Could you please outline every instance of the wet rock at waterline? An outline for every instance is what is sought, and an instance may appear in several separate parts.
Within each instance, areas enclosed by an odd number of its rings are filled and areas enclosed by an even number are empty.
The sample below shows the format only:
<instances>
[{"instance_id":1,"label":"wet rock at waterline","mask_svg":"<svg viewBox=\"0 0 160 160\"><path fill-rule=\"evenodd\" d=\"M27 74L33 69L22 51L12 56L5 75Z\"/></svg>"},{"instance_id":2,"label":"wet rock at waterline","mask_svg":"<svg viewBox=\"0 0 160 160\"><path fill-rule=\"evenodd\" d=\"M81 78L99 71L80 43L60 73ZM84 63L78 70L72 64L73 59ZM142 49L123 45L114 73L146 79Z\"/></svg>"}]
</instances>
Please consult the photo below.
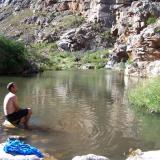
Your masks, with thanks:
<instances>
[{"instance_id":1,"label":"wet rock at waterline","mask_svg":"<svg viewBox=\"0 0 160 160\"><path fill-rule=\"evenodd\" d=\"M160 158L160 150L155 151L151 151L143 152L141 150L137 149L137 150L132 152L131 155L125 160L159 160Z\"/></svg>"},{"instance_id":2,"label":"wet rock at waterline","mask_svg":"<svg viewBox=\"0 0 160 160\"><path fill-rule=\"evenodd\" d=\"M131 64L126 66L125 73L126 75L131 76L129 75L133 76L144 77L150 76L148 77L153 77L159 75L160 75L160 60L155 61L151 62L145 61L135 62Z\"/></svg>"},{"instance_id":3,"label":"wet rock at waterline","mask_svg":"<svg viewBox=\"0 0 160 160\"><path fill-rule=\"evenodd\" d=\"M71 160L110 160L108 158L103 156L91 154L87 154L89 155L76 156Z\"/></svg>"}]
</instances>

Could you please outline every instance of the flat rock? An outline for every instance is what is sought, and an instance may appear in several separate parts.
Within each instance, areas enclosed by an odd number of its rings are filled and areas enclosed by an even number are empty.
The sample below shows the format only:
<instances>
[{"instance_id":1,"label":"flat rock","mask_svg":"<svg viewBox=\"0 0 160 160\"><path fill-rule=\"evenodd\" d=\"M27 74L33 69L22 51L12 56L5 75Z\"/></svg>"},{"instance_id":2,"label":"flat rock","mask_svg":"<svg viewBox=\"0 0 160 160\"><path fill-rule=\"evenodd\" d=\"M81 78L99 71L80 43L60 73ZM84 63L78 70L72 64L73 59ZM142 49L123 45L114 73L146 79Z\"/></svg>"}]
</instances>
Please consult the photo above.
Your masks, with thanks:
<instances>
[{"instance_id":1,"label":"flat rock","mask_svg":"<svg viewBox=\"0 0 160 160\"><path fill-rule=\"evenodd\" d=\"M9 122L10 121L5 120L2 124L3 127L10 128L18 128Z\"/></svg>"}]
</instances>

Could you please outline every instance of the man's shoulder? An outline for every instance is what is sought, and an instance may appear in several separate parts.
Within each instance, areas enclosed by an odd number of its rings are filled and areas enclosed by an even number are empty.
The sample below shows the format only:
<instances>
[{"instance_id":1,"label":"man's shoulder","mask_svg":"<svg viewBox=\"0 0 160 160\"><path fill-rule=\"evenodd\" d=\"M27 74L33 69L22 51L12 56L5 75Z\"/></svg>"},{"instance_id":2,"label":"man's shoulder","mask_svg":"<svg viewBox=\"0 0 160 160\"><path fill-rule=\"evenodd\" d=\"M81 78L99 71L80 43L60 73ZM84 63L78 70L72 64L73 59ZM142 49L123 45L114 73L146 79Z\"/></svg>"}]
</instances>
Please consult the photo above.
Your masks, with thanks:
<instances>
[{"instance_id":1,"label":"man's shoulder","mask_svg":"<svg viewBox=\"0 0 160 160\"><path fill-rule=\"evenodd\" d=\"M8 98L15 98L18 97L14 94L10 92L5 96Z\"/></svg>"}]
</instances>

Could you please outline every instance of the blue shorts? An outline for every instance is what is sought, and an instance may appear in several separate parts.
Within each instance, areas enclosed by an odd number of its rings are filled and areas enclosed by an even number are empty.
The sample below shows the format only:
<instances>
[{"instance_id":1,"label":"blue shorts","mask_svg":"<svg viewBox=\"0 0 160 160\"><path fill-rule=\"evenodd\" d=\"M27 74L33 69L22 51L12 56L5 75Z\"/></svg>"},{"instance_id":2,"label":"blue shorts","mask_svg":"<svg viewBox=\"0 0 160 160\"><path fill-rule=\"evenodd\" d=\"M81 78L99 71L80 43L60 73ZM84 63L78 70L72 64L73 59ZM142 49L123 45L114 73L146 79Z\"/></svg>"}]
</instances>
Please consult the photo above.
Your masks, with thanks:
<instances>
[{"instance_id":1,"label":"blue shorts","mask_svg":"<svg viewBox=\"0 0 160 160\"><path fill-rule=\"evenodd\" d=\"M26 116L27 116L28 112L28 109L20 109L20 110L11 114L6 115L6 118L10 123L15 124L19 124L21 119L22 118Z\"/></svg>"}]
</instances>

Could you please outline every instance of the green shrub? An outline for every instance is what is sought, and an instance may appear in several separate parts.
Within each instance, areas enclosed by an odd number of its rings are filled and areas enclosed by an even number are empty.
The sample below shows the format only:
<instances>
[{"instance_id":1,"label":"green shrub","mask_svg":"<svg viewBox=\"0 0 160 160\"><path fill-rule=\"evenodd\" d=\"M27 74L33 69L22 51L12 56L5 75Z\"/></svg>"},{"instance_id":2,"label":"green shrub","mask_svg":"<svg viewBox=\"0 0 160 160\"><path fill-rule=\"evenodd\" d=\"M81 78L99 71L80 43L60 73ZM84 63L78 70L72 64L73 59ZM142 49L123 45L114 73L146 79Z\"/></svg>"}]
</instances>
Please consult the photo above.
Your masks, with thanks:
<instances>
[{"instance_id":1,"label":"green shrub","mask_svg":"<svg viewBox=\"0 0 160 160\"><path fill-rule=\"evenodd\" d=\"M150 16L146 21L147 26L148 25L153 24L157 21L157 18L156 17L152 15L153 16Z\"/></svg>"},{"instance_id":2,"label":"green shrub","mask_svg":"<svg viewBox=\"0 0 160 160\"><path fill-rule=\"evenodd\" d=\"M56 51L57 52L53 52L51 57L52 67L53 69L60 70L69 69L74 67L74 63L75 57L68 52L64 52Z\"/></svg>"},{"instance_id":3,"label":"green shrub","mask_svg":"<svg viewBox=\"0 0 160 160\"><path fill-rule=\"evenodd\" d=\"M13 40L0 35L0 74L23 74L32 73L44 70L46 68L51 64L48 58L42 55L38 54L37 49L37 48L41 48L41 49L47 45L41 44L42 45L38 44L37 45L36 47L29 46L31 47L26 48L24 44L22 42Z\"/></svg>"},{"instance_id":4,"label":"green shrub","mask_svg":"<svg viewBox=\"0 0 160 160\"><path fill-rule=\"evenodd\" d=\"M133 60L129 59L128 59L126 63L128 65L133 64L135 62Z\"/></svg>"},{"instance_id":5,"label":"green shrub","mask_svg":"<svg viewBox=\"0 0 160 160\"><path fill-rule=\"evenodd\" d=\"M160 27L158 27L155 29L155 33L160 33Z\"/></svg>"},{"instance_id":6,"label":"green shrub","mask_svg":"<svg viewBox=\"0 0 160 160\"><path fill-rule=\"evenodd\" d=\"M159 83L160 77L149 80L147 80L144 82L139 84L136 88L131 90L129 93L129 99L131 103L132 103L139 108L141 108L148 111L149 112L154 112L159 113L160 111L160 87Z\"/></svg>"},{"instance_id":7,"label":"green shrub","mask_svg":"<svg viewBox=\"0 0 160 160\"><path fill-rule=\"evenodd\" d=\"M94 63L92 64L106 63L107 61L107 59L108 51L104 49L105 50L90 51L86 52L84 56L83 56L81 60L83 64L84 62L84 64L87 63Z\"/></svg>"},{"instance_id":8,"label":"green shrub","mask_svg":"<svg viewBox=\"0 0 160 160\"><path fill-rule=\"evenodd\" d=\"M17 73L22 72L23 68L27 63L27 59L29 58L29 55L23 43L16 41L12 40L1 35L0 36L0 58L0 72L3 73Z\"/></svg>"},{"instance_id":9,"label":"green shrub","mask_svg":"<svg viewBox=\"0 0 160 160\"><path fill-rule=\"evenodd\" d=\"M29 49L30 51L30 60L31 58L33 62L34 61L41 70L44 70L51 69L52 65L52 60L51 62L50 55L52 51L53 53L53 49L55 52L56 48L57 48L55 43L49 43L43 42L45 43L36 43L31 45Z\"/></svg>"},{"instance_id":10,"label":"green shrub","mask_svg":"<svg viewBox=\"0 0 160 160\"><path fill-rule=\"evenodd\" d=\"M101 33L101 36L106 39L110 38L111 37L111 33L109 29Z\"/></svg>"}]
</instances>

